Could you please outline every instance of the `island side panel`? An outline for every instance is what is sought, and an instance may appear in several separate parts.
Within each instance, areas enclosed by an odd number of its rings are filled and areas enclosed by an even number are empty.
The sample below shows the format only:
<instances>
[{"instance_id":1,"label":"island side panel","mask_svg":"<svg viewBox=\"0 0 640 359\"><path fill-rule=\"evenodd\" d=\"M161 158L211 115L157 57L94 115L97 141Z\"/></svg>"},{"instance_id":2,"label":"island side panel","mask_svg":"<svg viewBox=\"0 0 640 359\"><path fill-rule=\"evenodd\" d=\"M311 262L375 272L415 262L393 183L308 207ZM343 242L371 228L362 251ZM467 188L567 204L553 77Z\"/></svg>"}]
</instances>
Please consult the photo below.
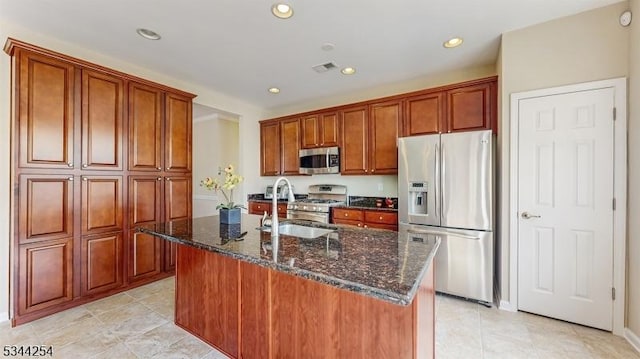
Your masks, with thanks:
<instances>
[{"instance_id":1,"label":"island side panel","mask_svg":"<svg viewBox=\"0 0 640 359\"><path fill-rule=\"evenodd\" d=\"M175 323L206 342L234 358L238 358L239 344L239 313L238 308L240 263L236 260L206 251L183 245L179 245L177 249L176 290Z\"/></svg>"},{"instance_id":2,"label":"island side panel","mask_svg":"<svg viewBox=\"0 0 640 359\"><path fill-rule=\"evenodd\" d=\"M434 271L434 263L432 262L420 285L412 304L415 312L414 317L416 321L415 326L415 336L414 340L416 349L416 359L430 359L435 358L435 291L434 286L435 282Z\"/></svg>"},{"instance_id":3,"label":"island side panel","mask_svg":"<svg viewBox=\"0 0 640 359\"><path fill-rule=\"evenodd\" d=\"M270 333L270 293L269 289L270 273L269 269L245 262L240 262L241 274L241 307L240 311L241 323L241 357L249 359L269 359L271 350L270 347L271 340Z\"/></svg>"},{"instance_id":4,"label":"island side panel","mask_svg":"<svg viewBox=\"0 0 640 359\"><path fill-rule=\"evenodd\" d=\"M351 292L275 271L272 274L272 332L273 358L380 358L411 359L415 358L414 335L414 306L400 306Z\"/></svg>"}]
</instances>

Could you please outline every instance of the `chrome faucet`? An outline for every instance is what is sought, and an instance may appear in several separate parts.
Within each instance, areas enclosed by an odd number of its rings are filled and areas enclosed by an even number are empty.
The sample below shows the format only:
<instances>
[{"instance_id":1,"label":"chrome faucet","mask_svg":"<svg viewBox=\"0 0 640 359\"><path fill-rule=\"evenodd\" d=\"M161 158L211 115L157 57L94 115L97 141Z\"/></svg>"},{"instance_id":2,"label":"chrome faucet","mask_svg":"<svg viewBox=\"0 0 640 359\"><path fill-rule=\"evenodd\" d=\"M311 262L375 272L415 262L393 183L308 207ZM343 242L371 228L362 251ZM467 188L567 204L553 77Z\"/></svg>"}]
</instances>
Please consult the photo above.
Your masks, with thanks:
<instances>
[{"instance_id":1,"label":"chrome faucet","mask_svg":"<svg viewBox=\"0 0 640 359\"><path fill-rule=\"evenodd\" d=\"M271 232L271 238L278 238L279 232L278 214L277 207L277 196L274 195L272 201L272 209ZM274 183L273 188L277 188L280 181L284 180L287 185L289 189L288 194L288 201L291 202L295 201L294 192L293 194L292 186L288 179L284 177L278 177Z\"/></svg>"}]
</instances>

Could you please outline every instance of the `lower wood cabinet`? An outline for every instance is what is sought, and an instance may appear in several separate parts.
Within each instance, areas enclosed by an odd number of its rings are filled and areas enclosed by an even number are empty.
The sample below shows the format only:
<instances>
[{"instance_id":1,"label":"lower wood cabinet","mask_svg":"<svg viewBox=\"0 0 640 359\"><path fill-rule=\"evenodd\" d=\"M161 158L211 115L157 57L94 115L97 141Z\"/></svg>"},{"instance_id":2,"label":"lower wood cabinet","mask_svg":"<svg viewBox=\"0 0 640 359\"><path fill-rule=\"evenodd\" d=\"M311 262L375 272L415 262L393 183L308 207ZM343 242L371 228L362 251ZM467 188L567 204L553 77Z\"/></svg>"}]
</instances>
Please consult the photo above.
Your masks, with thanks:
<instances>
[{"instance_id":1,"label":"lower wood cabinet","mask_svg":"<svg viewBox=\"0 0 640 359\"><path fill-rule=\"evenodd\" d=\"M123 237L122 232L117 232L82 238L81 257L81 295L87 295L94 294L114 289L123 285Z\"/></svg>"},{"instance_id":2,"label":"lower wood cabinet","mask_svg":"<svg viewBox=\"0 0 640 359\"><path fill-rule=\"evenodd\" d=\"M332 223L350 225L366 228L370 228L385 229L397 231L398 229L398 217L397 212L387 211L373 210L350 208L332 208Z\"/></svg>"},{"instance_id":3,"label":"lower wood cabinet","mask_svg":"<svg viewBox=\"0 0 640 359\"><path fill-rule=\"evenodd\" d=\"M263 215L266 210L268 216L272 216L272 203L265 202L261 201L249 201L249 208L248 210L249 214ZM286 218L287 214L287 203L278 203L277 206L278 218Z\"/></svg>"},{"instance_id":4,"label":"lower wood cabinet","mask_svg":"<svg viewBox=\"0 0 640 359\"><path fill-rule=\"evenodd\" d=\"M163 245L162 240L151 235L143 233L139 233L134 231L130 231L128 245L128 277L130 281L136 281L151 278L162 272L162 266L161 257Z\"/></svg>"},{"instance_id":5,"label":"lower wood cabinet","mask_svg":"<svg viewBox=\"0 0 640 359\"><path fill-rule=\"evenodd\" d=\"M61 305L73 299L73 237L19 245L18 256L21 264L18 275L17 313L22 316L35 311Z\"/></svg>"},{"instance_id":6,"label":"lower wood cabinet","mask_svg":"<svg viewBox=\"0 0 640 359\"><path fill-rule=\"evenodd\" d=\"M434 358L434 343L435 300L433 266L426 273L411 304L404 306L393 304L374 298L228 257L215 253L179 244L176 283L176 324L218 349L231 358L263 359L278 358Z\"/></svg>"}]
</instances>

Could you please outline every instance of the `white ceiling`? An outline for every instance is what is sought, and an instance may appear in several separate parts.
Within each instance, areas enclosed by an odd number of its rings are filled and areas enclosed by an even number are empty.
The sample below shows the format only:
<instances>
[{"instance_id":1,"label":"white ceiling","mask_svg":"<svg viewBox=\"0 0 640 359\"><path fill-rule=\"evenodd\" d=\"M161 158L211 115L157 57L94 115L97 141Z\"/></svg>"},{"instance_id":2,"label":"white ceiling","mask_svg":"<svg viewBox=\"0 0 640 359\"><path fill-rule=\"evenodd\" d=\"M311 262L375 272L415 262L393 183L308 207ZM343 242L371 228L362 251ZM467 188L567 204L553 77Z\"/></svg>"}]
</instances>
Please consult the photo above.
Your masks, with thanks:
<instances>
[{"instance_id":1,"label":"white ceiling","mask_svg":"<svg viewBox=\"0 0 640 359\"><path fill-rule=\"evenodd\" d=\"M290 20L281 20L271 14L270 7L277 0L94 0L0 0L0 21L7 21L82 47L206 87L269 109L342 93L350 93L358 90L468 67L495 64L500 35L508 31L613 3L619 0L289 0L295 14ZM310 67L333 60L339 66L353 66L358 70L354 76L344 76L336 69L319 75ZM152 29L164 37L159 41L144 40L134 30L141 27ZM442 43L453 35L465 38L464 45L455 49L444 49ZM266 89L275 85L283 91L277 95L269 94ZM333 51L325 51L320 48L326 41L335 44Z\"/></svg>"}]
</instances>

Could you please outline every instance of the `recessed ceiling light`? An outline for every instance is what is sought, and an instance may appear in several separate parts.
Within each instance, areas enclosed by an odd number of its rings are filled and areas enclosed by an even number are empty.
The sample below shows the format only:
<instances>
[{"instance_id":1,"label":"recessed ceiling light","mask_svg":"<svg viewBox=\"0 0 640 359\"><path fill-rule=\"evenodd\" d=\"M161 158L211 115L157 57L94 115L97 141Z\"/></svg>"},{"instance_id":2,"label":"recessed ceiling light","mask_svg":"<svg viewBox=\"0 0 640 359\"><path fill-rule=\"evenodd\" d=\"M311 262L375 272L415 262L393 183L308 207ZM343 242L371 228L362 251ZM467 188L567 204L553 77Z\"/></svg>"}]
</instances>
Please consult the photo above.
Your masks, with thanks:
<instances>
[{"instance_id":1,"label":"recessed ceiling light","mask_svg":"<svg viewBox=\"0 0 640 359\"><path fill-rule=\"evenodd\" d=\"M276 87L272 87L268 89L269 92L273 94L277 94L280 93L280 89Z\"/></svg>"},{"instance_id":2,"label":"recessed ceiling light","mask_svg":"<svg viewBox=\"0 0 640 359\"><path fill-rule=\"evenodd\" d=\"M463 39L459 37L454 37L444 42L443 45L446 48L453 48L459 46L463 43Z\"/></svg>"},{"instance_id":3,"label":"recessed ceiling light","mask_svg":"<svg viewBox=\"0 0 640 359\"><path fill-rule=\"evenodd\" d=\"M146 39L151 40L157 40L161 39L161 36L157 33L151 30L143 28L138 28L136 31L139 35Z\"/></svg>"},{"instance_id":4,"label":"recessed ceiling light","mask_svg":"<svg viewBox=\"0 0 640 359\"><path fill-rule=\"evenodd\" d=\"M346 67L341 70L342 75L343 74L346 75L350 75L355 74L356 71L355 68L350 67Z\"/></svg>"},{"instance_id":5,"label":"recessed ceiling light","mask_svg":"<svg viewBox=\"0 0 640 359\"><path fill-rule=\"evenodd\" d=\"M275 16L282 19L286 19L290 18L293 14L293 10L290 5L283 3L277 3L273 5L272 4L271 10L274 16Z\"/></svg>"},{"instance_id":6,"label":"recessed ceiling light","mask_svg":"<svg viewBox=\"0 0 640 359\"><path fill-rule=\"evenodd\" d=\"M334 49L335 47L335 45L331 43L324 43L321 47L322 50L326 51L330 51Z\"/></svg>"}]
</instances>

